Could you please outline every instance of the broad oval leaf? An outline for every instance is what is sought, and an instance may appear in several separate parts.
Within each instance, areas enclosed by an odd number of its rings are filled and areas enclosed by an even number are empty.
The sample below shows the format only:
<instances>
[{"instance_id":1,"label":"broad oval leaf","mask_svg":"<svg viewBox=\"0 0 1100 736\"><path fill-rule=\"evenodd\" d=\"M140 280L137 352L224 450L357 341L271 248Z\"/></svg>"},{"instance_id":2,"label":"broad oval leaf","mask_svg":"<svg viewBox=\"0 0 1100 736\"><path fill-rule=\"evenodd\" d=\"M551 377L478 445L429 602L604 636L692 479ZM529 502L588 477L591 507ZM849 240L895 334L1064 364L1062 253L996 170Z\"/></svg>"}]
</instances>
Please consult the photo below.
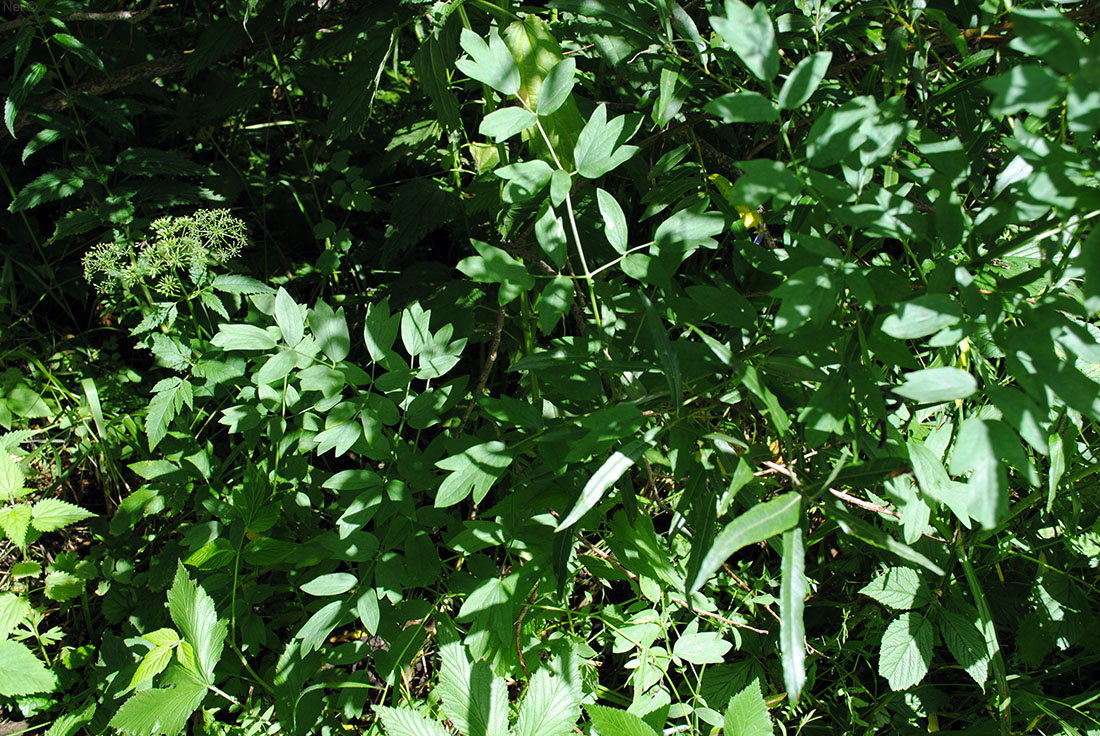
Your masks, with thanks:
<instances>
[{"instance_id":1,"label":"broad oval leaf","mask_svg":"<svg viewBox=\"0 0 1100 736\"><path fill-rule=\"evenodd\" d=\"M704 110L717 116L727 123L768 122L776 120L778 116L778 112L775 106L769 99L758 93L752 92L727 93L706 103Z\"/></svg>"},{"instance_id":2,"label":"broad oval leaf","mask_svg":"<svg viewBox=\"0 0 1100 736\"><path fill-rule=\"evenodd\" d=\"M331 573L316 577L300 587L303 592L315 596L325 596L340 595L352 589L359 582L355 575L347 573Z\"/></svg>"},{"instance_id":3,"label":"broad oval leaf","mask_svg":"<svg viewBox=\"0 0 1100 736\"><path fill-rule=\"evenodd\" d=\"M610 244L618 253L622 254L626 252L628 243L628 234L626 217L620 205L613 196L601 188L597 188L596 192L598 204L604 224L604 234Z\"/></svg>"},{"instance_id":4,"label":"broad oval leaf","mask_svg":"<svg viewBox=\"0 0 1100 736\"><path fill-rule=\"evenodd\" d=\"M784 83L778 98L779 108L784 110L795 109L807 102L817 88L827 71L832 58L832 51L823 51L812 54L800 62Z\"/></svg>"},{"instance_id":5,"label":"broad oval leaf","mask_svg":"<svg viewBox=\"0 0 1100 736\"><path fill-rule=\"evenodd\" d=\"M903 339L914 339L933 334L946 327L956 324L962 317L962 310L959 304L945 294L927 294L904 303L892 314L886 317L881 326L882 331L894 338Z\"/></svg>"},{"instance_id":6,"label":"broad oval leaf","mask_svg":"<svg viewBox=\"0 0 1100 736\"><path fill-rule=\"evenodd\" d=\"M569 97L574 85L576 62L573 57L567 57L556 64L550 69L542 83L537 104L537 115L542 116L549 115L557 111Z\"/></svg>"},{"instance_id":7,"label":"broad oval leaf","mask_svg":"<svg viewBox=\"0 0 1100 736\"><path fill-rule=\"evenodd\" d=\"M479 133L500 142L504 141L534 125L537 121L537 116L522 107L511 106L496 110L485 117L481 122L478 129Z\"/></svg>"},{"instance_id":8,"label":"broad oval leaf","mask_svg":"<svg viewBox=\"0 0 1100 736\"><path fill-rule=\"evenodd\" d=\"M970 397L977 389L977 380L966 371L952 367L936 367L913 372L906 375L905 382L893 388L893 392L905 398L922 403L938 403Z\"/></svg>"}]
</instances>

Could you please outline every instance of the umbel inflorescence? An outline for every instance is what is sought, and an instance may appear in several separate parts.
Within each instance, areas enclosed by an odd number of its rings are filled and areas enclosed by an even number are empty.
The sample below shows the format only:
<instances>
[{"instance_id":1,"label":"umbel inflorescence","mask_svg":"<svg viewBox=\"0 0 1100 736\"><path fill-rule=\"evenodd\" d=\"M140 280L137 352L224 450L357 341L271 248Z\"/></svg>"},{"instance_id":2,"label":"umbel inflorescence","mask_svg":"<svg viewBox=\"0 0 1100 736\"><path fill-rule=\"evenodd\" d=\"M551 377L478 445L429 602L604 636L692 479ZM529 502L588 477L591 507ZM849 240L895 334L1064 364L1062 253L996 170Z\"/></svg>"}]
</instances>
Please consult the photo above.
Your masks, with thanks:
<instances>
[{"instance_id":1,"label":"umbel inflorescence","mask_svg":"<svg viewBox=\"0 0 1100 736\"><path fill-rule=\"evenodd\" d=\"M193 216L160 218L151 223L153 241L101 243L87 252L83 260L86 279L101 292L108 292L120 287L128 291L138 285L150 285L164 295L179 295L182 290L181 274L186 274L192 283L200 283L209 265L222 264L239 254L246 241L245 223L225 210L199 210Z\"/></svg>"}]
</instances>

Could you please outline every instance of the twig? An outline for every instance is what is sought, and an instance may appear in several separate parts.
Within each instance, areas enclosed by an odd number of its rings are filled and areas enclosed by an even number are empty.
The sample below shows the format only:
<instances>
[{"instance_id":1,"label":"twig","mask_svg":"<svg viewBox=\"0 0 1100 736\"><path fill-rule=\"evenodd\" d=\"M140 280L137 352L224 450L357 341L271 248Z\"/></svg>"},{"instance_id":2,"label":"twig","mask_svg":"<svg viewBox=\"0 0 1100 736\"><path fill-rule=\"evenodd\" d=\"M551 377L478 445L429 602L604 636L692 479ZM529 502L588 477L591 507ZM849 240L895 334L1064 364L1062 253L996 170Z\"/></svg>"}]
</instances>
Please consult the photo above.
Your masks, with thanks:
<instances>
[{"instance_id":1,"label":"twig","mask_svg":"<svg viewBox=\"0 0 1100 736\"><path fill-rule=\"evenodd\" d=\"M490 343L489 352L470 400L465 409L456 434L461 434L475 406L477 397L484 391L489 376L497 358L504 324L505 309L502 305L498 310L497 319Z\"/></svg>"},{"instance_id":2,"label":"twig","mask_svg":"<svg viewBox=\"0 0 1100 736\"><path fill-rule=\"evenodd\" d=\"M896 518L900 518L900 514L892 509L859 498L851 495L843 491L829 488L829 492L836 497L846 502L863 509L877 513L887 514Z\"/></svg>"},{"instance_id":3,"label":"twig","mask_svg":"<svg viewBox=\"0 0 1100 736\"><path fill-rule=\"evenodd\" d=\"M723 568L725 572L747 592L751 593L752 589L738 576L731 570L727 564L723 563ZM763 607L776 621L781 621L781 617L772 610L769 604L764 604Z\"/></svg>"},{"instance_id":4,"label":"twig","mask_svg":"<svg viewBox=\"0 0 1100 736\"><path fill-rule=\"evenodd\" d=\"M75 12L57 19L65 22L74 21L92 21L115 22L120 21L133 24L139 22L152 13L159 4L159 0L152 0L144 10L138 11L88 12ZM0 32L16 28L35 19L34 16L26 16L0 24Z\"/></svg>"}]
</instances>

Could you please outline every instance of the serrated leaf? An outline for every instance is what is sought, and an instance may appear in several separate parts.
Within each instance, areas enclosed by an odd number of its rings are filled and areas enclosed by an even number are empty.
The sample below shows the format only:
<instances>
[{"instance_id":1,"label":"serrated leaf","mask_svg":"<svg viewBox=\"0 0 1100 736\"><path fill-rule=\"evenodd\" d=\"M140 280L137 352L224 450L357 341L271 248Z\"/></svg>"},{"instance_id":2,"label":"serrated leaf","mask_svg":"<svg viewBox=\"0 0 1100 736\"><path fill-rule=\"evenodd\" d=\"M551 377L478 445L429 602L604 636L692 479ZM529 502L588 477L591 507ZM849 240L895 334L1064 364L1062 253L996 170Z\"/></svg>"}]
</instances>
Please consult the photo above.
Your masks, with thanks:
<instances>
[{"instance_id":1,"label":"serrated leaf","mask_svg":"<svg viewBox=\"0 0 1100 736\"><path fill-rule=\"evenodd\" d=\"M471 663L462 644L458 642L451 642L441 648L441 666L438 684L434 694L442 700L441 712L466 736L508 736L508 698L506 685L503 680L493 674L487 662Z\"/></svg>"},{"instance_id":2,"label":"serrated leaf","mask_svg":"<svg viewBox=\"0 0 1100 736\"><path fill-rule=\"evenodd\" d=\"M46 574L45 583L45 594L49 599L61 602L70 600L80 595L84 590L87 581L68 572L59 570L52 570Z\"/></svg>"},{"instance_id":3,"label":"serrated leaf","mask_svg":"<svg viewBox=\"0 0 1100 736\"><path fill-rule=\"evenodd\" d=\"M173 584L168 593L169 612L181 635L193 648L200 677L208 684L212 684L214 667L220 659L222 648L227 632L227 622L218 618L213 599L188 576L182 562L178 566Z\"/></svg>"},{"instance_id":4,"label":"serrated leaf","mask_svg":"<svg viewBox=\"0 0 1100 736\"><path fill-rule=\"evenodd\" d=\"M541 668L532 678L520 707L515 729L515 736L565 736L573 731L579 716L582 696L581 683L573 678L577 676L576 670L567 671L566 675L553 676L547 668Z\"/></svg>"},{"instance_id":5,"label":"serrated leaf","mask_svg":"<svg viewBox=\"0 0 1100 736\"><path fill-rule=\"evenodd\" d=\"M29 617L32 611L30 603L27 599L14 593L0 593L0 640L4 640L25 620Z\"/></svg>"},{"instance_id":6,"label":"serrated leaf","mask_svg":"<svg viewBox=\"0 0 1100 736\"><path fill-rule=\"evenodd\" d=\"M73 170L65 169L59 169L41 175L29 183L22 189L9 206L9 211L14 213L30 209L44 203L71 196L81 189L84 184L84 177Z\"/></svg>"},{"instance_id":7,"label":"serrated leaf","mask_svg":"<svg viewBox=\"0 0 1100 736\"><path fill-rule=\"evenodd\" d=\"M887 679L892 690L897 691L911 687L919 683L927 673L931 659L933 640L933 631L931 623L922 615L916 612L907 612L900 615L888 625L881 640L879 660L879 673Z\"/></svg>"},{"instance_id":8,"label":"serrated leaf","mask_svg":"<svg viewBox=\"0 0 1100 736\"><path fill-rule=\"evenodd\" d=\"M11 640L0 640L0 696L11 697L51 692L57 687L56 677L33 653L25 644Z\"/></svg>"},{"instance_id":9,"label":"serrated leaf","mask_svg":"<svg viewBox=\"0 0 1100 736\"><path fill-rule=\"evenodd\" d=\"M585 709L593 725L599 732L600 736L660 736L660 733L636 715L625 710L598 705L586 705Z\"/></svg>"},{"instance_id":10,"label":"serrated leaf","mask_svg":"<svg viewBox=\"0 0 1100 736\"><path fill-rule=\"evenodd\" d=\"M807 589L804 571L805 565L805 552L802 528L796 527L784 533L782 550L780 616L780 645L785 685L790 702L795 705L805 684L805 639L804 608Z\"/></svg>"},{"instance_id":11,"label":"serrated leaf","mask_svg":"<svg viewBox=\"0 0 1100 736\"><path fill-rule=\"evenodd\" d=\"M55 33L50 39L56 42L64 48L74 53L83 61L90 66L102 72L104 69L104 65L97 55L85 44L70 34L66 33Z\"/></svg>"},{"instance_id":12,"label":"serrated leaf","mask_svg":"<svg viewBox=\"0 0 1100 736\"><path fill-rule=\"evenodd\" d=\"M141 637L152 644L156 647L163 646L171 646L180 641L178 633L173 629L165 627L145 634Z\"/></svg>"},{"instance_id":13,"label":"serrated leaf","mask_svg":"<svg viewBox=\"0 0 1100 736\"><path fill-rule=\"evenodd\" d=\"M378 715L388 736L452 736L452 734L440 724L409 708L399 708L383 706L375 704L373 708Z\"/></svg>"},{"instance_id":14,"label":"serrated leaf","mask_svg":"<svg viewBox=\"0 0 1100 736\"><path fill-rule=\"evenodd\" d=\"M859 591L886 606L895 610L906 610L922 607L931 602L931 596L923 577L915 570L905 567L890 567L881 573Z\"/></svg>"},{"instance_id":15,"label":"serrated leaf","mask_svg":"<svg viewBox=\"0 0 1100 736\"><path fill-rule=\"evenodd\" d=\"M731 736L773 736L773 726L767 706L764 700L759 681L754 679L752 682L731 698L724 720L725 733Z\"/></svg>"},{"instance_id":16,"label":"serrated leaf","mask_svg":"<svg viewBox=\"0 0 1100 736\"><path fill-rule=\"evenodd\" d=\"M323 596L340 595L352 589L359 582L355 575L347 573L330 573L314 578L300 587L303 592L315 596Z\"/></svg>"},{"instance_id":17,"label":"serrated leaf","mask_svg":"<svg viewBox=\"0 0 1100 736\"><path fill-rule=\"evenodd\" d=\"M18 504L0 508L0 528L12 543L21 548L26 546L32 515L31 505L26 504Z\"/></svg>"},{"instance_id":18,"label":"serrated leaf","mask_svg":"<svg viewBox=\"0 0 1100 736\"><path fill-rule=\"evenodd\" d=\"M174 677L171 686L164 688L155 688L132 695L119 709L108 724L127 736L175 736L183 730L192 713L199 707L207 692L207 687L192 674L178 667L179 675Z\"/></svg>"},{"instance_id":19,"label":"serrated leaf","mask_svg":"<svg viewBox=\"0 0 1100 736\"><path fill-rule=\"evenodd\" d=\"M272 287L256 279L238 274L222 274L215 277L211 285L214 289L226 293L247 295L258 294L270 294L276 292Z\"/></svg>"},{"instance_id":20,"label":"serrated leaf","mask_svg":"<svg viewBox=\"0 0 1100 736\"><path fill-rule=\"evenodd\" d=\"M733 520L715 538L711 547L703 558L693 580L688 582L688 591L693 592L699 590L706 581L734 553L745 546L759 542L786 531L796 525L800 518L800 494L789 493L768 501L759 503Z\"/></svg>"},{"instance_id":21,"label":"serrated leaf","mask_svg":"<svg viewBox=\"0 0 1100 736\"><path fill-rule=\"evenodd\" d=\"M22 497L30 490L24 487L25 476L24 471L21 465L13 460L6 448L0 448L0 498L5 500Z\"/></svg>"},{"instance_id":22,"label":"serrated leaf","mask_svg":"<svg viewBox=\"0 0 1100 736\"><path fill-rule=\"evenodd\" d=\"M989 658L985 639L977 625L964 615L948 610L942 610L939 619L940 629L945 643L955 659L975 681L979 686L983 686L988 678Z\"/></svg>"},{"instance_id":23,"label":"serrated leaf","mask_svg":"<svg viewBox=\"0 0 1100 736\"><path fill-rule=\"evenodd\" d=\"M95 516L95 514L71 503L56 499L42 499L35 503L32 510L32 526L36 529L43 532L55 531L82 520Z\"/></svg>"},{"instance_id":24,"label":"serrated leaf","mask_svg":"<svg viewBox=\"0 0 1100 736\"><path fill-rule=\"evenodd\" d=\"M173 653L173 646L165 644L156 647L146 653L133 675L127 689L132 689L137 685L146 681L163 672L171 660Z\"/></svg>"},{"instance_id":25,"label":"serrated leaf","mask_svg":"<svg viewBox=\"0 0 1100 736\"><path fill-rule=\"evenodd\" d=\"M218 332L211 341L214 346L219 347L226 351L247 350L269 350L275 347L277 343L275 338L266 330L255 325L243 324L220 324Z\"/></svg>"},{"instance_id":26,"label":"serrated leaf","mask_svg":"<svg viewBox=\"0 0 1100 736\"><path fill-rule=\"evenodd\" d=\"M166 435L169 426L191 393L191 387L189 383L181 379L176 378L165 388L160 389L150 401L145 418L145 425L150 451L152 451Z\"/></svg>"},{"instance_id":27,"label":"serrated leaf","mask_svg":"<svg viewBox=\"0 0 1100 736\"><path fill-rule=\"evenodd\" d=\"M64 714L57 718L43 736L74 736L80 727L91 721L95 714L97 707L97 703L91 702L76 711Z\"/></svg>"}]
</instances>

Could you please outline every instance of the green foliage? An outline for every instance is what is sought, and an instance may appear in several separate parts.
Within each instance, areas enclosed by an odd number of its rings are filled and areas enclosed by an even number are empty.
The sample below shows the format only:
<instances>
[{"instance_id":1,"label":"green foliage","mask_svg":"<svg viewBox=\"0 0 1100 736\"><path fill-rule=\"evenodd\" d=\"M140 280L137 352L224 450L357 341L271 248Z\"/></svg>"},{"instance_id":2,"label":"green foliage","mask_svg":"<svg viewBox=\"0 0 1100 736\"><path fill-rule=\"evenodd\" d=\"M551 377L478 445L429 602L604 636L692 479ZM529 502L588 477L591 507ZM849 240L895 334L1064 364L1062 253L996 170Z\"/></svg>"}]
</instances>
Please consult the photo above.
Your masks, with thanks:
<instances>
[{"instance_id":1,"label":"green foliage","mask_svg":"<svg viewBox=\"0 0 1100 736\"><path fill-rule=\"evenodd\" d=\"M212 733L566 734L745 733L856 731L1086 732L1095 725L1097 503L1095 479L1100 372L1096 20L1092 10L1032 3L932 5L556 0L546 8L474 1L337 4L260 1L205 8L153 6L130 15L108 4L37 3L0 28L11 71L5 87L4 228L12 254L0 269L0 425L7 429L0 454L0 706L61 733Z\"/></svg>"}]
</instances>

